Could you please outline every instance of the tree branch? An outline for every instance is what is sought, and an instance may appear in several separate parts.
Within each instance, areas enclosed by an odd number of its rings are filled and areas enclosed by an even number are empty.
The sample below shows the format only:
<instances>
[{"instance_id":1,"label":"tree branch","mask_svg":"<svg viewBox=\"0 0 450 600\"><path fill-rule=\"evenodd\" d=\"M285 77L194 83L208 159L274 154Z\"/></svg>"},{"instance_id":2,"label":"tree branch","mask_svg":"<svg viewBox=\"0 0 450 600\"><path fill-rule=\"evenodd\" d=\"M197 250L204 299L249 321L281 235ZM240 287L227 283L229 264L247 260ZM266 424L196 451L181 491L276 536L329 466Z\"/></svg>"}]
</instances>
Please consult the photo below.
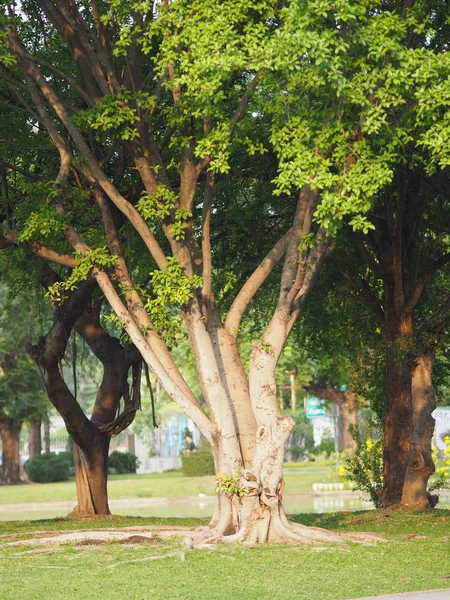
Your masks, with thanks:
<instances>
[{"instance_id":1,"label":"tree branch","mask_svg":"<svg viewBox=\"0 0 450 600\"><path fill-rule=\"evenodd\" d=\"M202 251L202 265L203 263L202 276L203 280L202 295L207 298L211 298L212 294L212 271L211 248L210 229L211 213L211 209L214 186L214 174L208 172L207 175L202 212L202 241L201 245Z\"/></svg>"},{"instance_id":2,"label":"tree branch","mask_svg":"<svg viewBox=\"0 0 450 600\"><path fill-rule=\"evenodd\" d=\"M232 304L228 312L225 322L225 328L230 335L236 337L242 317L250 302L257 292L274 269L285 253L290 239L293 233L291 228L277 243L266 256L249 278L239 292Z\"/></svg>"}]
</instances>

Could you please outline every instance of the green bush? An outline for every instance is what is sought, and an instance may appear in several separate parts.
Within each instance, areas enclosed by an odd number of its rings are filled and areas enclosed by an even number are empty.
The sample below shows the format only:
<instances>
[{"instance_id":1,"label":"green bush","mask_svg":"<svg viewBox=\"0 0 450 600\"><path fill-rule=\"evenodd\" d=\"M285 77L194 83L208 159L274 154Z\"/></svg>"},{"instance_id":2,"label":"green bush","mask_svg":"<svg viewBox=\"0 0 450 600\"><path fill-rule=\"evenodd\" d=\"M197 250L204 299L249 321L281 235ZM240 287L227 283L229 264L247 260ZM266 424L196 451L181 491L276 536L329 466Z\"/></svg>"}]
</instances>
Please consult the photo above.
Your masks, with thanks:
<instances>
[{"instance_id":1,"label":"green bush","mask_svg":"<svg viewBox=\"0 0 450 600\"><path fill-rule=\"evenodd\" d=\"M59 457L64 457L67 461L69 465L69 467L70 477L75 476L75 472L74 459L73 452L66 451L58 454Z\"/></svg>"},{"instance_id":2,"label":"green bush","mask_svg":"<svg viewBox=\"0 0 450 600\"><path fill-rule=\"evenodd\" d=\"M331 455L330 454L334 452L335 448L335 442L330 431L327 429L325 429L322 436L321 443L314 449L316 453L326 454L325 458Z\"/></svg>"},{"instance_id":3,"label":"green bush","mask_svg":"<svg viewBox=\"0 0 450 600\"><path fill-rule=\"evenodd\" d=\"M212 475L215 473L213 459L209 446L203 444L198 451L182 455L182 471L184 476L190 477Z\"/></svg>"},{"instance_id":4,"label":"green bush","mask_svg":"<svg viewBox=\"0 0 450 600\"><path fill-rule=\"evenodd\" d=\"M124 452L114 451L109 455L108 472L111 474L115 474L136 473L137 468L139 464L138 458L134 455L128 452Z\"/></svg>"},{"instance_id":5,"label":"green bush","mask_svg":"<svg viewBox=\"0 0 450 600\"><path fill-rule=\"evenodd\" d=\"M70 464L65 452L62 454L51 454L35 455L25 462L24 469L29 479L33 482L43 483L63 481L68 481L70 474Z\"/></svg>"},{"instance_id":6,"label":"green bush","mask_svg":"<svg viewBox=\"0 0 450 600\"><path fill-rule=\"evenodd\" d=\"M345 469L347 479L353 482L356 490L368 492L373 503L376 508L381 508L382 506L380 498L383 485L383 445L382 440L369 439L364 442L358 442L354 455L346 462Z\"/></svg>"}]
</instances>

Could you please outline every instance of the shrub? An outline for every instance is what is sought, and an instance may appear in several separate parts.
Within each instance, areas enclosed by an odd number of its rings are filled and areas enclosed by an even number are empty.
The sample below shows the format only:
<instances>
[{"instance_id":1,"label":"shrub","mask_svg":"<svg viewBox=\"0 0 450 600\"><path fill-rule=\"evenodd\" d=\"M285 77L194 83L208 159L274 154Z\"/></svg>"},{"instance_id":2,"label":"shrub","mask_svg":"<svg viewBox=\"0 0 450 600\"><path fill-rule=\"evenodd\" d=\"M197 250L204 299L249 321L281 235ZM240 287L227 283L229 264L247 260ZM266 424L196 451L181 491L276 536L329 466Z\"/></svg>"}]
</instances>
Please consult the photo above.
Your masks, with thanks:
<instances>
[{"instance_id":1,"label":"shrub","mask_svg":"<svg viewBox=\"0 0 450 600\"><path fill-rule=\"evenodd\" d=\"M58 456L66 459L69 465L69 469L70 475L71 477L75 475L75 471L74 460L73 452L67 451L63 452L59 452Z\"/></svg>"},{"instance_id":2,"label":"shrub","mask_svg":"<svg viewBox=\"0 0 450 600\"><path fill-rule=\"evenodd\" d=\"M123 452L115 451L110 454L109 459L108 473L115 474L136 473L137 468L139 464L138 458L134 455L128 452Z\"/></svg>"},{"instance_id":3,"label":"shrub","mask_svg":"<svg viewBox=\"0 0 450 600\"><path fill-rule=\"evenodd\" d=\"M205 445L202 445L197 452L194 452L182 455L182 471L184 476L190 477L212 475L215 473L213 459L209 446Z\"/></svg>"},{"instance_id":4,"label":"shrub","mask_svg":"<svg viewBox=\"0 0 450 600\"><path fill-rule=\"evenodd\" d=\"M334 452L335 448L335 443L334 438L329 430L325 429L322 436L321 443L315 448L315 452L324 455L324 459L331 455L330 454Z\"/></svg>"},{"instance_id":5,"label":"shrub","mask_svg":"<svg viewBox=\"0 0 450 600\"><path fill-rule=\"evenodd\" d=\"M63 454L51 454L35 455L25 462L24 469L29 479L33 482L44 483L62 481L68 480L70 475L70 465L67 457L64 452Z\"/></svg>"},{"instance_id":6,"label":"shrub","mask_svg":"<svg viewBox=\"0 0 450 600\"><path fill-rule=\"evenodd\" d=\"M290 458L288 462L297 462L303 459L307 459L309 454L307 448L297 445L293 445L286 449L286 455Z\"/></svg>"},{"instance_id":7,"label":"shrub","mask_svg":"<svg viewBox=\"0 0 450 600\"><path fill-rule=\"evenodd\" d=\"M366 442L359 442L356 448L354 456L347 461L345 468L347 479L355 483L355 489L368 492L376 508L381 508L380 496L383 484L383 444L381 440L368 439Z\"/></svg>"}]
</instances>

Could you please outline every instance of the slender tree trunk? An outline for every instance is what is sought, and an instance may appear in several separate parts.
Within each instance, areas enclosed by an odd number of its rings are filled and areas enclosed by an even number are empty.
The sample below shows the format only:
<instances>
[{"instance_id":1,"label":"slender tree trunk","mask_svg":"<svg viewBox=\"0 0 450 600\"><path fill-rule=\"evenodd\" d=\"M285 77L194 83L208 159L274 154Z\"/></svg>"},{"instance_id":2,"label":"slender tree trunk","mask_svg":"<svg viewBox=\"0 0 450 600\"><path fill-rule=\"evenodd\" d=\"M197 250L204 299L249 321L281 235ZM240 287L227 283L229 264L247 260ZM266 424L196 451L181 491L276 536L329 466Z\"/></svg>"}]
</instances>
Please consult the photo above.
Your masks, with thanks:
<instances>
[{"instance_id":1,"label":"slender tree trunk","mask_svg":"<svg viewBox=\"0 0 450 600\"><path fill-rule=\"evenodd\" d=\"M45 420L44 423L44 450L45 454L50 454L51 450L50 431L50 424L49 420Z\"/></svg>"},{"instance_id":2,"label":"slender tree trunk","mask_svg":"<svg viewBox=\"0 0 450 600\"><path fill-rule=\"evenodd\" d=\"M290 384L291 404L291 411L294 412L296 411L296 395L295 380L294 373L290 373Z\"/></svg>"},{"instance_id":3,"label":"slender tree trunk","mask_svg":"<svg viewBox=\"0 0 450 600\"><path fill-rule=\"evenodd\" d=\"M384 464L382 501L384 508L400 504L402 497L402 492L411 445L412 423L411 361L408 356L409 344L412 339L412 318L410 316L400 322L398 333L387 345L386 362L386 411L384 435Z\"/></svg>"},{"instance_id":4,"label":"slender tree trunk","mask_svg":"<svg viewBox=\"0 0 450 600\"><path fill-rule=\"evenodd\" d=\"M28 481L22 467L20 456L20 448L19 441L22 422L8 418L0 419L0 425L2 441L2 458L3 472L2 485L15 485L29 482Z\"/></svg>"},{"instance_id":5,"label":"slender tree trunk","mask_svg":"<svg viewBox=\"0 0 450 600\"><path fill-rule=\"evenodd\" d=\"M29 430L29 456L31 457L36 455L40 455L42 451L41 426L41 422L31 422L28 424Z\"/></svg>"},{"instance_id":6,"label":"slender tree trunk","mask_svg":"<svg viewBox=\"0 0 450 600\"><path fill-rule=\"evenodd\" d=\"M73 447L75 469L77 496L78 505L69 516L78 518L96 515L106 515L110 514L107 492L108 456L109 452L110 440L109 435L101 434L96 444L85 453L76 443Z\"/></svg>"},{"instance_id":7,"label":"slender tree trunk","mask_svg":"<svg viewBox=\"0 0 450 600\"><path fill-rule=\"evenodd\" d=\"M349 451L354 450L356 446L356 442L352 434L352 433L358 426L358 403L356 394L349 392L345 392L345 401L339 404L342 418L342 448L344 451L349 450Z\"/></svg>"},{"instance_id":8,"label":"slender tree trunk","mask_svg":"<svg viewBox=\"0 0 450 600\"><path fill-rule=\"evenodd\" d=\"M431 443L435 422L431 414L436 407L436 402L432 379L433 358L431 353L419 356L414 366L412 374L412 429L411 442L401 500L402 507L413 509L425 509L434 507L438 498L427 493L427 487L428 479L435 469L432 457L432 450Z\"/></svg>"}]
</instances>

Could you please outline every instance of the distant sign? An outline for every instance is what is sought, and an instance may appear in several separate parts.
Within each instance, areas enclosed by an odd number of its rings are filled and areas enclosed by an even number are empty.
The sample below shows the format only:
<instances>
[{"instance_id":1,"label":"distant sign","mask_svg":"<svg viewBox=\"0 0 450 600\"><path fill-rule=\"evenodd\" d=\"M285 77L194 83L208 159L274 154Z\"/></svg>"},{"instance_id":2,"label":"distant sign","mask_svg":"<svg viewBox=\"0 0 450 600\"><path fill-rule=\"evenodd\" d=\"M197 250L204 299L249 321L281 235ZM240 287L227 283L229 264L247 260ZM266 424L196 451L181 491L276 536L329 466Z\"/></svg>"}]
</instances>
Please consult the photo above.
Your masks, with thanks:
<instances>
[{"instance_id":1,"label":"distant sign","mask_svg":"<svg viewBox=\"0 0 450 600\"><path fill-rule=\"evenodd\" d=\"M306 416L308 419L312 418L325 416L326 412L325 411L325 407L324 400L313 395L308 394L306 402Z\"/></svg>"}]
</instances>

